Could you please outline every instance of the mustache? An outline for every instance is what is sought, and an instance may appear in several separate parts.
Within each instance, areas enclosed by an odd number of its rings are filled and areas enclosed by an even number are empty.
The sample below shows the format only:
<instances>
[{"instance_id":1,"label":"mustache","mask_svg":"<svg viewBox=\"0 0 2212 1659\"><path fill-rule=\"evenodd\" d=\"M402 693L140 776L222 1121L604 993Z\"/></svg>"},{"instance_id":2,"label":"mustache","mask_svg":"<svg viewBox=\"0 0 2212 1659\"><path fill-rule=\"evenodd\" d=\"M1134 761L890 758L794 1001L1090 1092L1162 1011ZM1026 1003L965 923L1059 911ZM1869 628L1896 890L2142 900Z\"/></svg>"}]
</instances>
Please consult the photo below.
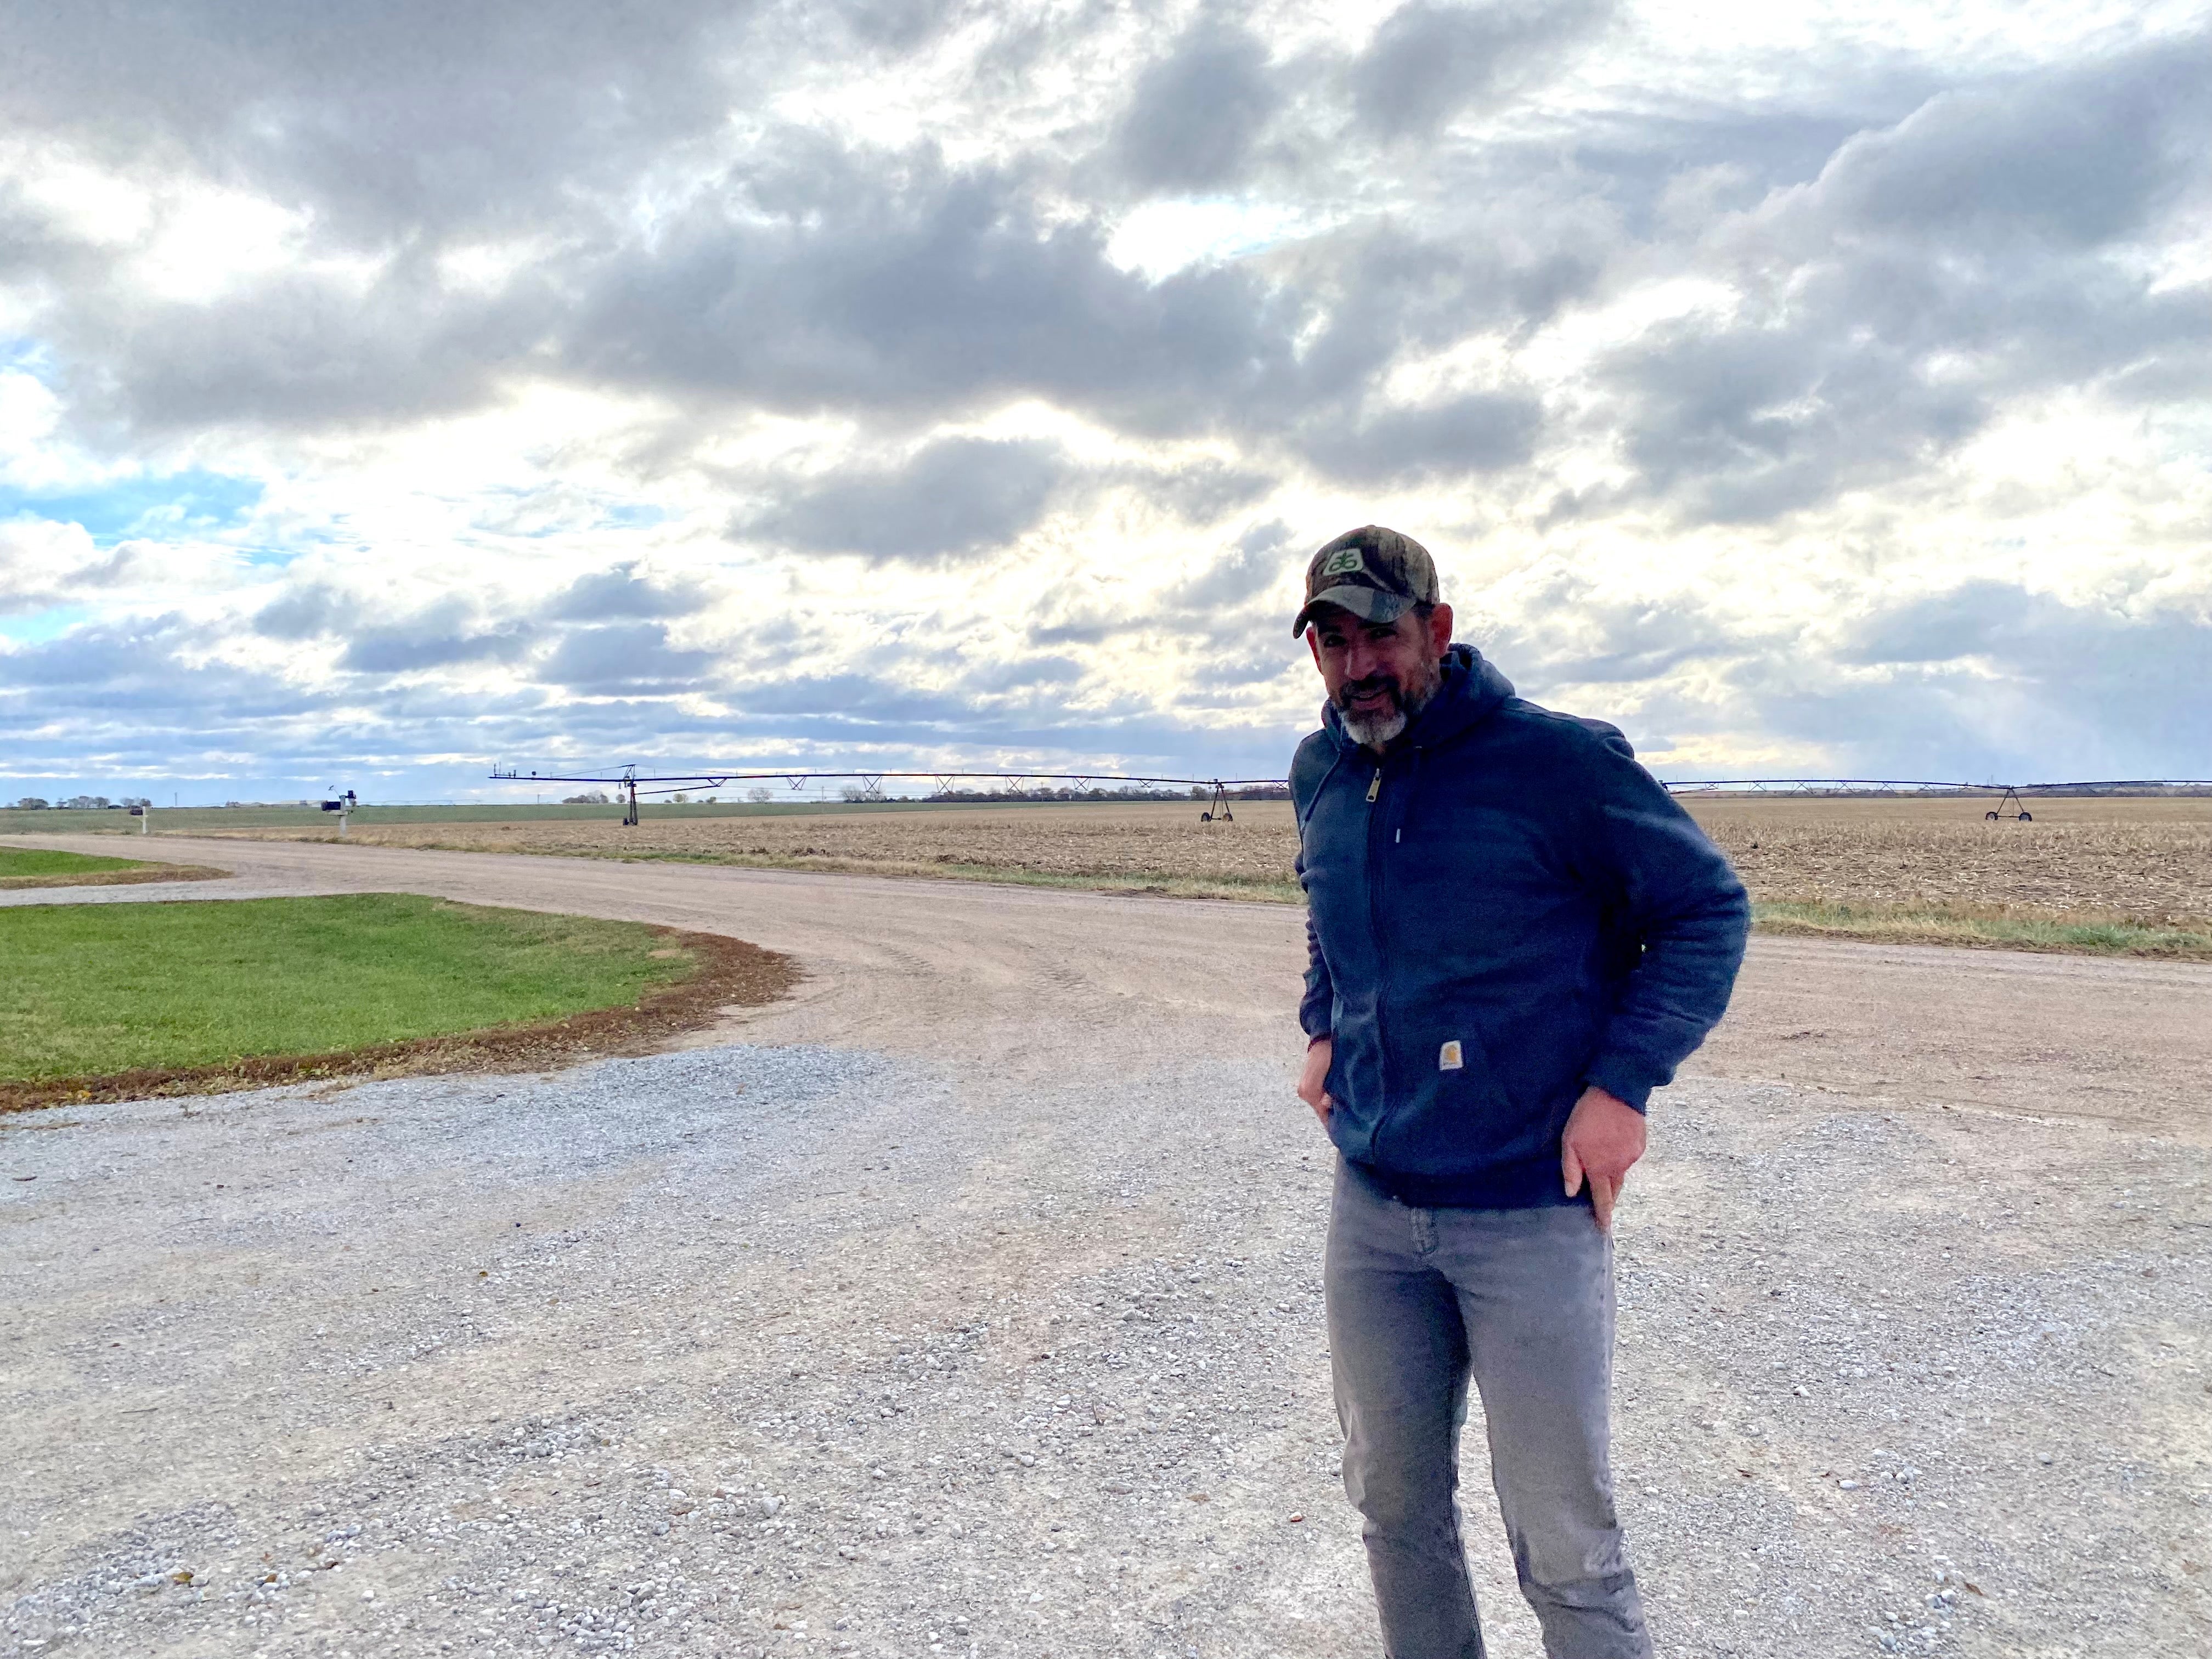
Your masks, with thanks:
<instances>
[{"instance_id":1,"label":"mustache","mask_svg":"<svg viewBox=\"0 0 2212 1659\"><path fill-rule=\"evenodd\" d=\"M1361 679L1345 682L1340 687L1336 699L1340 707L1347 707L1354 697L1370 696L1387 691L1401 708L1405 701L1405 690L1396 676L1385 672L1379 672Z\"/></svg>"}]
</instances>

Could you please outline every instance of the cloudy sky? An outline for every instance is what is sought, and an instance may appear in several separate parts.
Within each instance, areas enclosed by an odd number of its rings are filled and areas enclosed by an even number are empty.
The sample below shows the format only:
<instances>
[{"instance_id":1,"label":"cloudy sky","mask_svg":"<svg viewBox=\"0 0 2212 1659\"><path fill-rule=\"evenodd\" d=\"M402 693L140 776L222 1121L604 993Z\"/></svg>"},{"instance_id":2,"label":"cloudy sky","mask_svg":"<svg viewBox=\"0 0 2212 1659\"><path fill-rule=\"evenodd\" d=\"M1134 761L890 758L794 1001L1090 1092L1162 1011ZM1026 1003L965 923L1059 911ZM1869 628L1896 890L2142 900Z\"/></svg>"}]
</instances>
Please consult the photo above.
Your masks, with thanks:
<instances>
[{"instance_id":1,"label":"cloudy sky","mask_svg":"<svg viewBox=\"0 0 2212 1659\"><path fill-rule=\"evenodd\" d=\"M367 799L469 797L489 764L994 765L1278 774L1317 696L1288 624L1305 555L1344 527L1380 520L1432 549L1462 624L1529 696L1620 723L1662 776L1832 774L1982 780L2212 775L2212 18L2204 4L1692 4L1685 0L1212 5L913 0L78 0L10 9L0 48L0 797L92 788L211 800L354 784Z\"/></svg>"}]
</instances>

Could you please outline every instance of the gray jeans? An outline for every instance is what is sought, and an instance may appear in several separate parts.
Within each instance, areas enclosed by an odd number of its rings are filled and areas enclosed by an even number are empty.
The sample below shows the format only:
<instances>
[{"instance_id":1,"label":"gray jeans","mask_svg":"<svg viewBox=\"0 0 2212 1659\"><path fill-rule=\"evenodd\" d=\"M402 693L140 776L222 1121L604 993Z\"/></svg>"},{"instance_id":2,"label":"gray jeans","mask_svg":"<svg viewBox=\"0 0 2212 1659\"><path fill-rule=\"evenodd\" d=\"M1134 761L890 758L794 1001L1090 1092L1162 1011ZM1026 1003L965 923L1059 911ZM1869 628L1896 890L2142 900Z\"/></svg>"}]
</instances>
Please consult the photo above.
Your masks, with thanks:
<instances>
[{"instance_id":1,"label":"gray jeans","mask_svg":"<svg viewBox=\"0 0 2212 1659\"><path fill-rule=\"evenodd\" d=\"M1521 1210L1420 1209L1398 1202L1359 1167L1340 1161L1327 1250L1325 1291L1338 1411L1346 1439L1343 1473L1348 1496L1364 1518L1364 1532L1389 1659L1480 1659L1485 1650L1461 1536L1456 1499L1459 1441L1471 1374L1486 1419L1492 1477L1522 1593L1538 1616L1549 1659L1645 1659L1652 1651L1611 1496L1607 1449L1613 1302L1612 1244L1583 1206Z\"/></svg>"}]
</instances>

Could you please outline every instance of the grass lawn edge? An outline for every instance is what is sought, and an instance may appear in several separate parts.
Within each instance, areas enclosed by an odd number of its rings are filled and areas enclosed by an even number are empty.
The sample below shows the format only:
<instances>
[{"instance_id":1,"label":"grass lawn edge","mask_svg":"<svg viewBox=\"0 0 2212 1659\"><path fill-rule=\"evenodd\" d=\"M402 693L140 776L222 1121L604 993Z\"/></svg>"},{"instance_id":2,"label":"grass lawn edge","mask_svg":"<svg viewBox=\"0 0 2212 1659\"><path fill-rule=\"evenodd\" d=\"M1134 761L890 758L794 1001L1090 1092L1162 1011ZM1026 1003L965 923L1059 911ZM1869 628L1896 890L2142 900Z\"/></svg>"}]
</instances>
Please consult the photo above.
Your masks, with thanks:
<instances>
[{"instance_id":1,"label":"grass lawn edge","mask_svg":"<svg viewBox=\"0 0 2212 1659\"><path fill-rule=\"evenodd\" d=\"M501 1026L315 1054L249 1056L211 1065L173 1068L140 1068L96 1076L0 1082L0 1115L47 1107L223 1092L296 1083L447 1073L538 1070L592 1059L645 1052L671 1036L706 1025L726 1006L765 1006L789 994L804 975L793 957L726 936L653 926L653 934L691 954L697 967L690 975L653 988L635 1003L576 1012L555 1020Z\"/></svg>"},{"instance_id":2,"label":"grass lawn edge","mask_svg":"<svg viewBox=\"0 0 2212 1659\"><path fill-rule=\"evenodd\" d=\"M135 869L87 872L74 873L60 872L46 876L0 878L0 892L54 888L137 884L151 883L199 881L228 878L234 872L212 866L149 864Z\"/></svg>"},{"instance_id":3,"label":"grass lawn edge","mask_svg":"<svg viewBox=\"0 0 2212 1659\"><path fill-rule=\"evenodd\" d=\"M1755 930L1777 936L1833 939L1850 941L2184 962L2212 962L2212 929L2190 925L2013 914L1976 917L1944 907L1828 905L1764 900L1753 904Z\"/></svg>"}]
</instances>

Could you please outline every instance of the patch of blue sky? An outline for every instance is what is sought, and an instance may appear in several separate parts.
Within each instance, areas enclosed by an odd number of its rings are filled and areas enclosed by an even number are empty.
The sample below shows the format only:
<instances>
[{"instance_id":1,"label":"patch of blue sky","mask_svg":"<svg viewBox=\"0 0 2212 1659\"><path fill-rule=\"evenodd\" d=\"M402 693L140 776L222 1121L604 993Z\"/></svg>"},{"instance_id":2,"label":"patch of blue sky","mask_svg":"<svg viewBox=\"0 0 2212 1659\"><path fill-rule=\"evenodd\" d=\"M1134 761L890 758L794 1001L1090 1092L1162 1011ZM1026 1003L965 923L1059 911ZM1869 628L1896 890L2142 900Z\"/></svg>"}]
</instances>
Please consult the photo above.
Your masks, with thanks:
<instances>
[{"instance_id":1,"label":"patch of blue sky","mask_svg":"<svg viewBox=\"0 0 2212 1659\"><path fill-rule=\"evenodd\" d=\"M0 616L0 635L19 645L40 645L57 638L70 629L91 618L92 611L82 605L54 606L21 616Z\"/></svg>"},{"instance_id":2,"label":"patch of blue sky","mask_svg":"<svg viewBox=\"0 0 2212 1659\"><path fill-rule=\"evenodd\" d=\"M55 360L46 343L30 337L0 337L0 371L21 373L48 385L52 385L57 372Z\"/></svg>"},{"instance_id":3,"label":"patch of blue sky","mask_svg":"<svg viewBox=\"0 0 2212 1659\"><path fill-rule=\"evenodd\" d=\"M158 537L216 532L235 526L259 503L264 489L259 480L191 469L174 474L125 477L88 489L43 492L0 487L0 520L28 517L79 525L103 547L134 537Z\"/></svg>"}]
</instances>

